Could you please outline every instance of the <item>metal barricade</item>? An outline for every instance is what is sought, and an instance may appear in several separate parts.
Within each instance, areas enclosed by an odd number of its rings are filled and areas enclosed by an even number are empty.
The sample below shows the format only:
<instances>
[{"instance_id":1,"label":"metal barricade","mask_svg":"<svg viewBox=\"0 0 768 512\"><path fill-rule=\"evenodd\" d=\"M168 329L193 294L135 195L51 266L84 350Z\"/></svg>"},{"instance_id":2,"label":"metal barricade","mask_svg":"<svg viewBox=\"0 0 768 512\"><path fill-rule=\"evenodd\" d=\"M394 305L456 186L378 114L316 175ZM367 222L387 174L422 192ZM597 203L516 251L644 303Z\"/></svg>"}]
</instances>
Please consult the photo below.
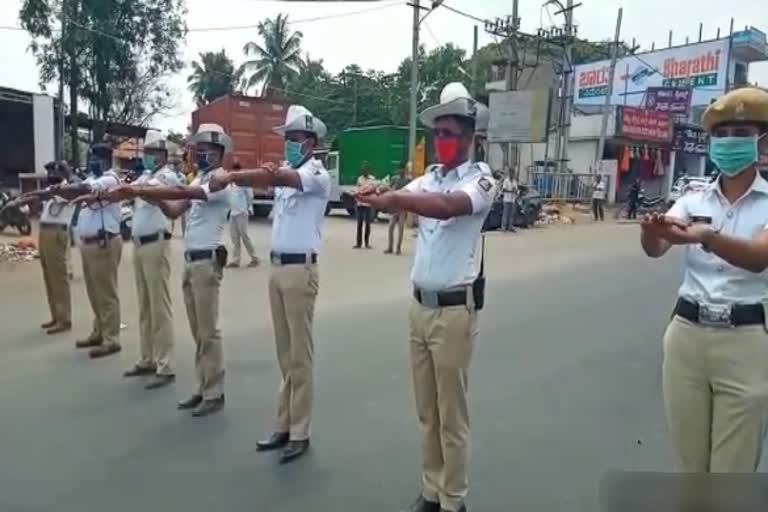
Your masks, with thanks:
<instances>
[{"instance_id":1,"label":"metal barricade","mask_svg":"<svg viewBox=\"0 0 768 512\"><path fill-rule=\"evenodd\" d=\"M533 172L529 174L531 186L536 189L544 200L570 202L590 202L592 198L593 186L596 175L588 173L577 174L573 173L559 173ZM602 175L605 182L606 194L610 189L610 176Z\"/></svg>"}]
</instances>

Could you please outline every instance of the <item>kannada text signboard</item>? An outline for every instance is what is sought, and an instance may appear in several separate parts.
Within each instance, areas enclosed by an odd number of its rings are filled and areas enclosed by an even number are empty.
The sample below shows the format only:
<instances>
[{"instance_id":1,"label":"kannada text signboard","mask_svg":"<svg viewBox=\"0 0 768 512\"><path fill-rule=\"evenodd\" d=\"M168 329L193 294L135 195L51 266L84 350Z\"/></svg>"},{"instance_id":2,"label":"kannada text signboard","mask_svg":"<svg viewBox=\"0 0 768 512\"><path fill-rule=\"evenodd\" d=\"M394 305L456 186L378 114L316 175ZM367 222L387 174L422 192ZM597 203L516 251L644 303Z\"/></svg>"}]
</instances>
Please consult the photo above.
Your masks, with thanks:
<instances>
[{"instance_id":1,"label":"kannada text signboard","mask_svg":"<svg viewBox=\"0 0 768 512\"><path fill-rule=\"evenodd\" d=\"M617 118L616 136L641 141L660 143L669 143L672 138L672 123L671 125L669 114L661 112L656 112L634 107L619 106L617 109Z\"/></svg>"}]
</instances>

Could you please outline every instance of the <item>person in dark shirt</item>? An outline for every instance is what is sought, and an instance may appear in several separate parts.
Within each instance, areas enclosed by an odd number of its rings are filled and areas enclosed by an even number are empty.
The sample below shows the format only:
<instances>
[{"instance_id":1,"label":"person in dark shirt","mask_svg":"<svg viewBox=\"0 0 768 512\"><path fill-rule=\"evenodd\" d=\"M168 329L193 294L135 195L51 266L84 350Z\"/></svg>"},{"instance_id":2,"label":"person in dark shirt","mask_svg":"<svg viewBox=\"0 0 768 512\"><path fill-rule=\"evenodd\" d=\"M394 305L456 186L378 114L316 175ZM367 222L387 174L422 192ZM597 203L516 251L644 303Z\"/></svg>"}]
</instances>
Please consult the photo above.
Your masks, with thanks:
<instances>
[{"instance_id":1,"label":"person in dark shirt","mask_svg":"<svg viewBox=\"0 0 768 512\"><path fill-rule=\"evenodd\" d=\"M641 189L641 184L639 179L636 179L631 186L628 195L629 204L628 207L628 212L627 219L636 219L640 193Z\"/></svg>"}]
</instances>

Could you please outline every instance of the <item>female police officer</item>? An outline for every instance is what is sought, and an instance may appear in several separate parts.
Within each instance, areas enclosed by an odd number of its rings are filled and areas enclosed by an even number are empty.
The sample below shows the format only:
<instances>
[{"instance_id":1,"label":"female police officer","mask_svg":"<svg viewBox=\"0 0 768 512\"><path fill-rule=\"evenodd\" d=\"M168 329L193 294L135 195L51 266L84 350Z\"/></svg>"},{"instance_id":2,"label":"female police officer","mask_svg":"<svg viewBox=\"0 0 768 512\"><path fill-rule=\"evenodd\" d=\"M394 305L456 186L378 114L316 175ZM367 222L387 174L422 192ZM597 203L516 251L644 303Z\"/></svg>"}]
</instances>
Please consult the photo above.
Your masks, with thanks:
<instances>
[{"instance_id":1,"label":"female police officer","mask_svg":"<svg viewBox=\"0 0 768 512\"><path fill-rule=\"evenodd\" d=\"M680 470L691 472L753 472L759 463L768 407L768 340L766 316L768 299L768 219L768 183L759 174L756 167L760 148L768 149L768 92L752 88L745 88L728 93L709 106L703 117L703 124L710 134L710 157L721 173L720 178L703 191L682 196L664 217L647 215L642 222L641 244L648 257L659 258L673 245L686 245L685 271L673 317L664 337L663 388L666 413Z\"/></svg>"}]
</instances>

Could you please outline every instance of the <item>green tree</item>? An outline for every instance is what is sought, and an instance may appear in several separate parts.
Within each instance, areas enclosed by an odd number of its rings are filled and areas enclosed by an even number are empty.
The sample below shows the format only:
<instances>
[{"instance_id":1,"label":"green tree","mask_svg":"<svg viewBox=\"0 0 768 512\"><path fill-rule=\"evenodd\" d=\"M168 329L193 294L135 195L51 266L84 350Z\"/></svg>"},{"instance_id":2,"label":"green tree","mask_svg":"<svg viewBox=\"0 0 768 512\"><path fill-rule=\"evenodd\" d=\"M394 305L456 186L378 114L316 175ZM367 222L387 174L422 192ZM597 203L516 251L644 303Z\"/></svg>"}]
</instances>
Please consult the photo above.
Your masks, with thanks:
<instances>
[{"instance_id":1,"label":"green tree","mask_svg":"<svg viewBox=\"0 0 768 512\"><path fill-rule=\"evenodd\" d=\"M200 60L191 62L192 72L188 78L188 86L198 106L207 104L218 98L234 91L237 86L239 76L232 61L223 50L216 52L204 52L199 54Z\"/></svg>"},{"instance_id":2,"label":"green tree","mask_svg":"<svg viewBox=\"0 0 768 512\"><path fill-rule=\"evenodd\" d=\"M24 0L20 13L21 24L32 37L31 48L37 58L43 83L58 78L58 70L63 60L64 76L70 88L70 112L77 113L77 99L86 100L95 122L94 139L102 139L107 122L119 120L147 121L146 115L157 109L158 102L166 101L169 96L162 83L166 74L178 71L183 64L179 57L179 47L186 33L184 18L186 13L183 0ZM135 102L147 102L147 105L136 107Z\"/></svg>"},{"instance_id":3,"label":"green tree","mask_svg":"<svg viewBox=\"0 0 768 512\"><path fill-rule=\"evenodd\" d=\"M181 133L177 132L173 130L169 130L167 136L167 140L168 140L180 146L183 146L185 140L185 136Z\"/></svg>"},{"instance_id":4,"label":"green tree","mask_svg":"<svg viewBox=\"0 0 768 512\"><path fill-rule=\"evenodd\" d=\"M267 19L258 24L257 32L261 40L260 44L252 41L245 44L243 51L248 59L241 67L242 74L248 76L243 83L244 90L262 83L261 96L285 96L285 90L288 83L299 71L302 62L301 53L301 42L303 36L301 32L291 32L287 15L280 14L274 19Z\"/></svg>"}]
</instances>

